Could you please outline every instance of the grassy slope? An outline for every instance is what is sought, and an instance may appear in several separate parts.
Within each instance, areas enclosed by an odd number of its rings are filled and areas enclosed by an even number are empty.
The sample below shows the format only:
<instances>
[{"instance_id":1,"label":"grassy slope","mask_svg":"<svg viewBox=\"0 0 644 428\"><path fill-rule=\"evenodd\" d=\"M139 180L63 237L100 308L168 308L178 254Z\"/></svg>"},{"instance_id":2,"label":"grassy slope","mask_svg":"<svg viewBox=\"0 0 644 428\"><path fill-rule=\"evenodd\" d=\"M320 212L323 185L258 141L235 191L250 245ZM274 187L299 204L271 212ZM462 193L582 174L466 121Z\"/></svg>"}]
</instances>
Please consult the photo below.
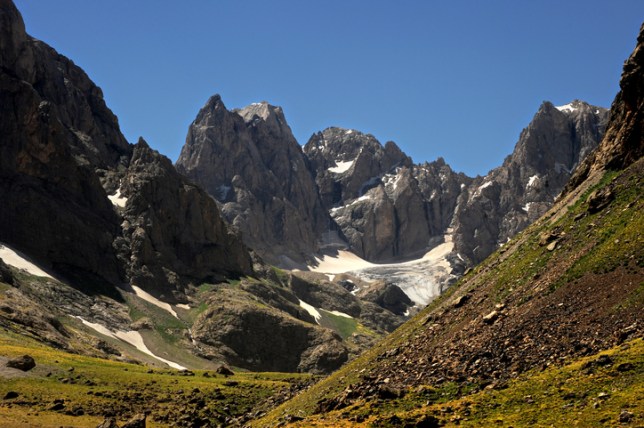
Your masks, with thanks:
<instances>
[{"instance_id":1,"label":"grassy slope","mask_svg":"<svg viewBox=\"0 0 644 428\"><path fill-rule=\"evenodd\" d=\"M0 331L0 348L2 356L11 357L28 354L36 360L37 367L26 374L5 368L1 374L4 379L0 383L0 426L56 426L95 427L108 413L116 416L118 420L125 421L135 413L150 412L148 427L161 427L177 421L186 414L209 421L215 425L248 412L261 411L264 401L277 394L289 390L293 385L308 381L311 377L305 374L237 373L229 378L211 372L195 371L193 376L186 376L175 370L152 370L147 366L123 363L61 352L20 336ZM1 400L10 390L20 394L17 398ZM50 411L56 400L63 400L64 408ZM79 414L74 416L66 413Z\"/></svg>"},{"instance_id":2,"label":"grassy slope","mask_svg":"<svg viewBox=\"0 0 644 428\"><path fill-rule=\"evenodd\" d=\"M333 426L354 425L363 420L376 425L397 425L396 418L404 419L413 414L449 407L460 409L466 400L470 409L469 423L484 426L499 419L521 426L531 425L533 420L546 421L554 419L564 427L575 418L590 426L603 420L615 422L620 411L633 406L641 415L642 367L644 358L641 341L634 341L630 347L611 349L617 361L631 361L635 369L627 373L610 371L601 376L581 376L579 367L588 359L570 359L557 362L541 373L536 368L510 380L510 388L491 394L475 383L443 382L436 386L410 383L401 389L406 399L375 399L369 396L346 401L351 404L339 410L315 415L316 409L323 400L351 397L351 391L365 376L377 374L388 361L381 358L388 350L406 346L425 333L427 321L445 315L457 297L468 293L485 296L480 306L467 309L486 315L494 303L507 302L514 314L528 311L541 299L555 299L591 283L601 283L603 277L615 281L615 276L627 278L626 292L613 307L603 309L613 318L619 318L621 312L641 312L644 307L643 278L644 258L644 218L642 214L642 160L622 174L609 171L595 187L582 189L583 194L555 210L521 234L413 319L352 363L275 410L262 420L255 422L254 426L273 426L281 422L306 417L303 426L314 424ZM588 198L593 189L612 186L616 197L608 208L594 214L586 213ZM574 412L562 411L562 397L556 398L552 390L541 386L550 382L570 390L568 397L582 397L576 400L570 398ZM543 233L557 235L557 248L552 252L538 242ZM591 408L595 402L592 394L598 389L610 389L611 399L598 401L598 409ZM461 319L452 318L452 323L444 327L445 335L456 334L465 325ZM435 336L432 343L424 344L428 351L442 345L443 336ZM447 423L455 417L448 410L438 418ZM431 391L430 398L416 392L419 388ZM427 406L431 400L438 400L439 404Z\"/></svg>"}]
</instances>

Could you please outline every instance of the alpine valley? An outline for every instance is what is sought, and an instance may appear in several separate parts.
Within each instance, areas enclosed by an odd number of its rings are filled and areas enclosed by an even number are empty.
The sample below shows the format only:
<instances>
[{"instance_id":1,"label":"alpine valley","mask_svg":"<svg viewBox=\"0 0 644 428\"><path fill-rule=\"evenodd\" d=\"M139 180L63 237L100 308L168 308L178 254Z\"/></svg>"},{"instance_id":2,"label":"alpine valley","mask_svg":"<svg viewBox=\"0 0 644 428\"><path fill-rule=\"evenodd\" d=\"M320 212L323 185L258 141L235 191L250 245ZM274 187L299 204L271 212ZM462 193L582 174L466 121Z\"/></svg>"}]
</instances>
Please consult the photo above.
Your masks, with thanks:
<instances>
[{"instance_id":1,"label":"alpine valley","mask_svg":"<svg viewBox=\"0 0 644 428\"><path fill-rule=\"evenodd\" d=\"M302 147L294 137L281 108L262 101L240 109L228 109L219 95L211 95L190 126L176 165L140 138L136 145L126 141L100 90L74 62L27 34L22 17L11 0L0 0L0 399L0 425L10 427L45 426L121 427L296 426L639 426L644 423L644 345L642 334L644 255L642 203L644 107L644 25L620 80L621 89L610 110L576 100L560 107L544 101L501 166L481 178L456 172L442 159L418 165L395 144L355 130L332 127L314 134Z\"/></svg>"}]
</instances>

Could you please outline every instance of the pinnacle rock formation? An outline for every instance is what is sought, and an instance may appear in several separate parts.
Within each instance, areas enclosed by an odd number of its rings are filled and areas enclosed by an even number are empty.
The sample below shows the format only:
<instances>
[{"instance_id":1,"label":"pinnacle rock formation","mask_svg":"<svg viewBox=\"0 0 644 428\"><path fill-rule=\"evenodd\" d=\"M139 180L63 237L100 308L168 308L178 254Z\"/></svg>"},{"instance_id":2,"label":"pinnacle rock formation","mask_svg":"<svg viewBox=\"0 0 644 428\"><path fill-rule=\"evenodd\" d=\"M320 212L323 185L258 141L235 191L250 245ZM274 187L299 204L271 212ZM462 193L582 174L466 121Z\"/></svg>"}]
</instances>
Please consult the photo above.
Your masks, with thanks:
<instances>
[{"instance_id":1,"label":"pinnacle rock formation","mask_svg":"<svg viewBox=\"0 0 644 428\"><path fill-rule=\"evenodd\" d=\"M303 261L317 250L319 235L328 225L328 216L322 206L307 160L292 134L281 108L265 103L253 104L243 109L231 111L227 110L220 97L216 95L209 99L190 126L184 147L176 164L179 171L205 188L218 201L225 219L241 232L244 242L270 262L285 265Z\"/></svg>"}]
</instances>

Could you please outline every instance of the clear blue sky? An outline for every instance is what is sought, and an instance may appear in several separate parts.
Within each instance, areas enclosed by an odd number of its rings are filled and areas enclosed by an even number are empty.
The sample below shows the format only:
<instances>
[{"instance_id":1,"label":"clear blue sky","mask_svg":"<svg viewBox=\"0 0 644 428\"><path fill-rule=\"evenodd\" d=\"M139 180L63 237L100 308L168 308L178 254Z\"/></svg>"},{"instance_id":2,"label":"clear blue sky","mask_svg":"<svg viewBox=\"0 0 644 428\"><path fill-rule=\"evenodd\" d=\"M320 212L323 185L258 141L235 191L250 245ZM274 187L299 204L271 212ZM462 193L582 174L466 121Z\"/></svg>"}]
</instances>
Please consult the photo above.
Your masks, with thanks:
<instances>
[{"instance_id":1,"label":"clear blue sky","mask_svg":"<svg viewBox=\"0 0 644 428\"><path fill-rule=\"evenodd\" d=\"M443 156L455 170L481 175L502 162L544 99L560 105L577 98L608 108L617 91L623 62L635 46L637 32L644 19L644 0L549 0L529 1L505 0L381 1L377 0L271 1L69 0L46 1L16 0L30 34L44 41L80 65L103 90L108 105L119 118L122 131L131 143L142 135L152 146L176 161L189 125L211 94L220 93L228 109L263 100L282 106L297 140L304 145L312 133L330 126L341 126L371 133L382 142L393 140L418 163Z\"/></svg>"}]
</instances>

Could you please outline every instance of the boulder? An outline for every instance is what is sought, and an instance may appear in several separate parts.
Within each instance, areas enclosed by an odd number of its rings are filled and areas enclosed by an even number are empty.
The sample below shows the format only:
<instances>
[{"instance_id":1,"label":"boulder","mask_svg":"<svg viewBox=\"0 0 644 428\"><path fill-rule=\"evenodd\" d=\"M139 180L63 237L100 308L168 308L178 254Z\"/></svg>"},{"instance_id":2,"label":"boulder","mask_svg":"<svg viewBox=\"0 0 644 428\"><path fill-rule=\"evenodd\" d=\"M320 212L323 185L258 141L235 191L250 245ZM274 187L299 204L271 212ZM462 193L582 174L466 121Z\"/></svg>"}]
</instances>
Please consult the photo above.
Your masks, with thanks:
<instances>
[{"instance_id":1,"label":"boulder","mask_svg":"<svg viewBox=\"0 0 644 428\"><path fill-rule=\"evenodd\" d=\"M26 372L32 369L36 366L35 360L31 356L27 355L23 355L23 356L12 359L6 362L6 367L18 369Z\"/></svg>"}]
</instances>

